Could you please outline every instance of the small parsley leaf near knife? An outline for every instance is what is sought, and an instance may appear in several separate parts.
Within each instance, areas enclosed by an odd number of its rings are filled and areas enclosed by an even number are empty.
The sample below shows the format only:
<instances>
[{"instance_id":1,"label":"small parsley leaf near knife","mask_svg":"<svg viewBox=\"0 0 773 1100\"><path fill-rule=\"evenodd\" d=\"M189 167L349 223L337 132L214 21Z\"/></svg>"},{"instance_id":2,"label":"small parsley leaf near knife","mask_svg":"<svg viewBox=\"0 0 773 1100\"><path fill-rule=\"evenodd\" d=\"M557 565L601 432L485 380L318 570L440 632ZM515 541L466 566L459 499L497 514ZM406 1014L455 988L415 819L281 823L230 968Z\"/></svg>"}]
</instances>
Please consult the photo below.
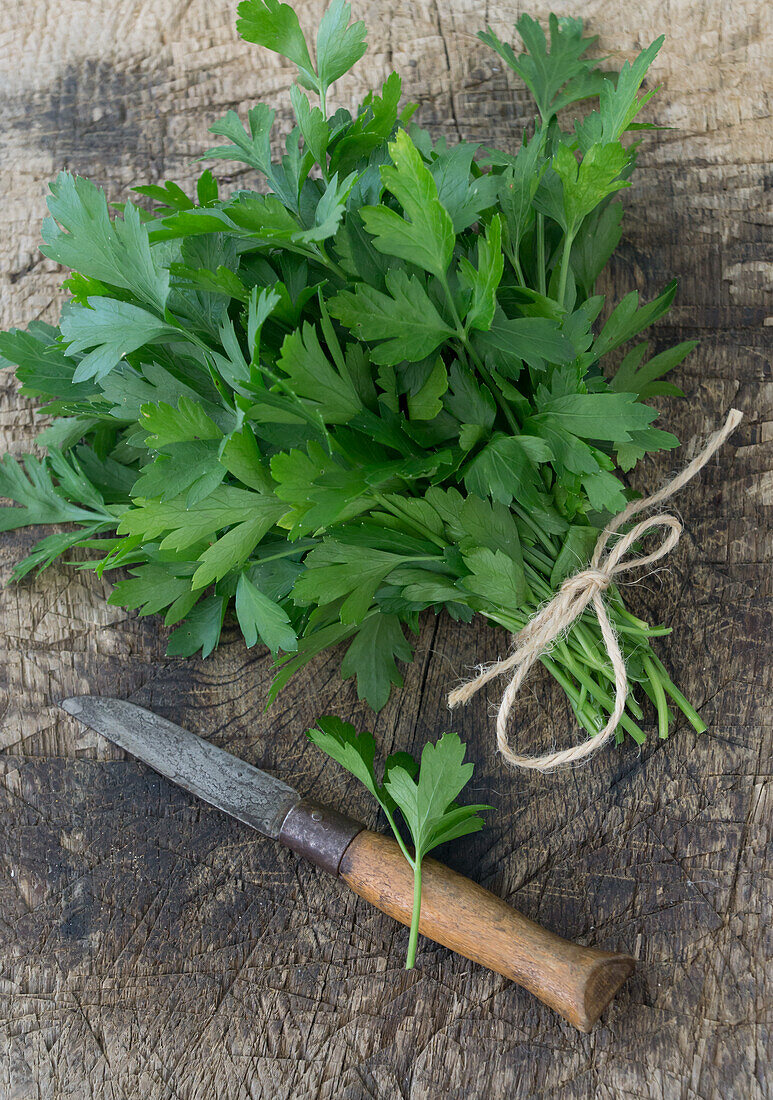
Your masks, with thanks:
<instances>
[{"instance_id":1,"label":"small parsley leaf near knife","mask_svg":"<svg viewBox=\"0 0 773 1100\"><path fill-rule=\"evenodd\" d=\"M478 831L485 825L479 813L493 807L483 804L459 805L456 800L472 777L474 766L472 762L464 763L466 748L456 733L446 733L434 744L425 744L419 764L409 753L401 752L389 756L384 763L383 781L379 783L375 770L375 739L369 731L357 733L353 725L336 717L328 716L319 719L316 727L306 732L309 740L358 778L378 802L385 814L399 846L414 874L414 897L406 964L406 969L412 969L415 963L421 908L422 862L426 855L441 844ZM411 844L407 844L395 819L398 809L409 832Z\"/></svg>"}]
</instances>

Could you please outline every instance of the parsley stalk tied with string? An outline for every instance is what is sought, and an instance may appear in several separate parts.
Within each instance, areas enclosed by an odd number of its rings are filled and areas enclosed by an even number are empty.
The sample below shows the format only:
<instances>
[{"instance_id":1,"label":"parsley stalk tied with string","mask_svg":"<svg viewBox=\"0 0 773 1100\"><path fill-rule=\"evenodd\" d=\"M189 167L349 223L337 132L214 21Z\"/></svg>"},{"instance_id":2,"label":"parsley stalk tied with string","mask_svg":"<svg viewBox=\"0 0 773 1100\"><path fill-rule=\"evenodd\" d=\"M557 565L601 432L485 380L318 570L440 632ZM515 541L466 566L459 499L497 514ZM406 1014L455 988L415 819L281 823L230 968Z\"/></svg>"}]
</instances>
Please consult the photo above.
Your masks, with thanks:
<instances>
[{"instance_id":1,"label":"parsley stalk tied with string","mask_svg":"<svg viewBox=\"0 0 773 1100\"><path fill-rule=\"evenodd\" d=\"M13 570L17 581L78 549L79 567L117 578L109 602L165 618L171 655L210 654L232 612L248 646L265 643L279 662L271 696L321 651L339 646L342 676L356 678L359 696L379 710L402 680L423 612L469 621L478 614L516 634L588 561L602 529L633 497L622 478L646 454L677 447L675 436L657 427L649 399L681 392L663 378L695 347L691 340L653 352L642 334L669 311L676 284L644 303L635 290L610 303L595 289L620 239L623 208L617 193L631 186L650 91L641 90L662 38L616 73L602 70L579 20L550 17L548 34L526 14L517 21L522 53L488 29L479 36L535 97L536 117L506 150L436 139L417 124L394 73L353 111L335 105L336 83L364 55L366 32L342 0L334 0L320 22L315 48L290 7L275 0L242 0L237 25L243 39L281 54L298 75L289 96L294 123L277 158L275 108L257 103L243 120L232 110L209 128L222 141L204 155L247 184L229 194L207 168L192 195L171 181L136 187L145 208L128 201L113 216L102 190L65 172L52 184L42 252L70 270L61 321L0 334L0 353L51 423L37 439L44 456L2 459L0 493L16 505L0 510L0 530L60 523ZM662 737L681 711L698 731L704 725L657 658L651 642L669 631L633 616L613 583L604 599L626 665L628 689L617 735L644 741L649 701ZM542 659L589 735L602 731L614 709L615 675L596 618L588 608Z\"/></svg>"}]
</instances>

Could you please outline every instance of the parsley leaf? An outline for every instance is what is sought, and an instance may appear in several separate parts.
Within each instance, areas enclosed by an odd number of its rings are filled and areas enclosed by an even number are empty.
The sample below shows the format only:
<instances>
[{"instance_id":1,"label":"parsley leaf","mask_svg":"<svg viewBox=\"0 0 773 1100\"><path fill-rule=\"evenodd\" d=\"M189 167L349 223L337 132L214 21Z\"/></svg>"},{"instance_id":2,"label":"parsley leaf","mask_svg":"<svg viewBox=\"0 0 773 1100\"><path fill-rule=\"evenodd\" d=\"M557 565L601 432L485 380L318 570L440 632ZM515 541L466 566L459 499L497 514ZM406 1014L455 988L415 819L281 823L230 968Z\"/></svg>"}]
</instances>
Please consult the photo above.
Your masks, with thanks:
<instances>
[{"instance_id":1,"label":"parsley leaf","mask_svg":"<svg viewBox=\"0 0 773 1100\"><path fill-rule=\"evenodd\" d=\"M62 172L50 186L51 194L47 202L51 215L43 225L43 254L59 263L92 278L131 292L144 303L162 312L165 306L169 288L169 273L162 265L157 251L152 250L138 210L130 202L124 206L123 217L110 221L105 193L87 180Z\"/></svg>"},{"instance_id":2,"label":"parsley leaf","mask_svg":"<svg viewBox=\"0 0 773 1100\"><path fill-rule=\"evenodd\" d=\"M150 463L142 468L140 475L132 485L131 492L133 496L141 498L156 497L163 502L186 493L186 502L190 508L220 484L226 473L225 467L218 461L217 446L212 442L197 441L170 445Z\"/></svg>"},{"instance_id":3,"label":"parsley leaf","mask_svg":"<svg viewBox=\"0 0 773 1100\"><path fill-rule=\"evenodd\" d=\"M146 440L148 447L159 450L172 444L191 442L197 440L213 441L222 439L223 433L200 404L185 394L181 394L175 407L163 401L143 405L140 410L140 421L143 427L148 433Z\"/></svg>"},{"instance_id":4,"label":"parsley leaf","mask_svg":"<svg viewBox=\"0 0 773 1100\"><path fill-rule=\"evenodd\" d=\"M341 675L345 679L356 675L358 697L365 700L375 711L381 710L390 696L392 685L402 686L403 679L394 660L410 661L413 649L404 636L398 615L379 613L365 619L348 648L341 665Z\"/></svg>"},{"instance_id":5,"label":"parsley leaf","mask_svg":"<svg viewBox=\"0 0 773 1100\"><path fill-rule=\"evenodd\" d=\"M297 66L300 81L305 87L318 91L323 100L329 86L352 67L365 53L365 28L362 22L348 26L351 15L350 5L342 0L334 0L321 20L317 37L317 69L313 65L306 42L296 14L289 5L272 0L242 0L238 8L237 28L241 37L285 56Z\"/></svg>"},{"instance_id":6,"label":"parsley leaf","mask_svg":"<svg viewBox=\"0 0 773 1100\"><path fill-rule=\"evenodd\" d=\"M675 281L667 286L663 293L651 302L638 307L638 291L633 291L625 296L612 312L593 346L594 355L598 358L618 347L634 337L668 311L675 297L677 285Z\"/></svg>"},{"instance_id":7,"label":"parsley leaf","mask_svg":"<svg viewBox=\"0 0 773 1100\"><path fill-rule=\"evenodd\" d=\"M617 141L607 144L593 145L578 164L574 154L564 145L559 146L553 162L553 169L562 183L562 201L560 209L556 204L552 192L547 192L543 198L539 189L535 197L537 207L559 222L567 235L573 240L584 218L594 210L603 199L620 189L631 185L626 180L619 178L629 157L626 151Z\"/></svg>"},{"instance_id":8,"label":"parsley leaf","mask_svg":"<svg viewBox=\"0 0 773 1100\"><path fill-rule=\"evenodd\" d=\"M598 94L601 90L603 75L596 71L598 62L582 56L595 43L596 38L584 38L582 20L568 17L560 18L553 14L549 15L550 47L548 51L546 37L538 22L524 13L515 25L528 51L516 56L511 46L500 41L490 28L485 32L479 32L478 37L494 49L528 86L533 95L544 125L566 106Z\"/></svg>"},{"instance_id":9,"label":"parsley leaf","mask_svg":"<svg viewBox=\"0 0 773 1100\"><path fill-rule=\"evenodd\" d=\"M191 591L190 577L177 575L171 565L156 563L151 563L130 570L130 578L116 582L107 603L120 606L139 609L139 615L144 616L157 613L172 604L179 598Z\"/></svg>"},{"instance_id":10,"label":"parsley leaf","mask_svg":"<svg viewBox=\"0 0 773 1100\"><path fill-rule=\"evenodd\" d=\"M274 189L278 189L277 177L272 164L271 155L271 131L275 117L275 111L262 104L258 104L248 111L248 130L244 127L235 111L230 110L220 119L210 126L210 133L229 138L232 144L209 148L202 159L236 160L247 164L268 178Z\"/></svg>"},{"instance_id":11,"label":"parsley leaf","mask_svg":"<svg viewBox=\"0 0 773 1100\"><path fill-rule=\"evenodd\" d=\"M530 140L524 139L524 144L515 157L508 154L502 156L490 151L489 158L505 166L499 193L499 199L505 221L505 247L521 284L525 281L520 260L521 244L534 222L535 216L533 201L540 182L548 163L544 155L544 134L539 130Z\"/></svg>"},{"instance_id":12,"label":"parsley leaf","mask_svg":"<svg viewBox=\"0 0 773 1100\"><path fill-rule=\"evenodd\" d=\"M451 217L439 200L435 180L423 161L420 153L405 131L399 131L389 148L393 164L381 167L381 177L385 186L399 202L405 213L405 218L386 206L367 206L362 208L361 215L367 231L374 236L373 245L381 252L408 261L441 278L445 276L454 248L455 236Z\"/></svg>"},{"instance_id":13,"label":"parsley leaf","mask_svg":"<svg viewBox=\"0 0 773 1100\"><path fill-rule=\"evenodd\" d=\"M148 541L164 536L161 543L161 549L185 550L227 526L244 522L255 523L266 533L284 510L283 505L271 497L229 486L221 486L193 508L189 507L184 496L167 501L142 501L121 515L118 533L139 536Z\"/></svg>"},{"instance_id":14,"label":"parsley leaf","mask_svg":"<svg viewBox=\"0 0 773 1100\"><path fill-rule=\"evenodd\" d=\"M23 456L21 461L6 453L0 460L0 497L10 498L21 507L0 507L0 532L35 525L74 522L92 524L96 522L115 525L115 518L106 508L102 497L85 476L75 458L67 458L53 448L49 448L49 458L45 462L31 455Z\"/></svg>"},{"instance_id":15,"label":"parsley leaf","mask_svg":"<svg viewBox=\"0 0 773 1100\"><path fill-rule=\"evenodd\" d=\"M488 496L508 506L514 498L528 507L538 505L544 486L539 477L538 463L550 461L553 456L549 446L542 439L526 436L513 436L497 435L480 451L467 468L464 477L465 484L470 491L482 497Z\"/></svg>"},{"instance_id":16,"label":"parsley leaf","mask_svg":"<svg viewBox=\"0 0 773 1100\"><path fill-rule=\"evenodd\" d=\"M504 261L501 250L501 219L496 215L489 224L485 237L478 239L478 264L477 269L464 257L460 263L462 279L471 290L471 301L466 314L466 326L471 329L488 330L491 326L497 304L496 293L503 275Z\"/></svg>"},{"instance_id":17,"label":"parsley leaf","mask_svg":"<svg viewBox=\"0 0 773 1100\"><path fill-rule=\"evenodd\" d=\"M22 394L29 396L49 396L73 399L89 398L99 391L91 380L76 382L74 378L77 362L75 355L69 355L66 346L56 338L59 334L57 330L52 333L37 330L31 326L27 331L15 329L8 332L0 332L0 355L5 357L6 365L17 364L16 375L22 386Z\"/></svg>"},{"instance_id":18,"label":"parsley leaf","mask_svg":"<svg viewBox=\"0 0 773 1100\"><path fill-rule=\"evenodd\" d=\"M297 66L300 78L306 87L317 89L317 78L305 39L295 12L289 5L273 0L242 0L238 7L237 31L244 40L258 44L285 57Z\"/></svg>"},{"instance_id":19,"label":"parsley leaf","mask_svg":"<svg viewBox=\"0 0 773 1100\"><path fill-rule=\"evenodd\" d=\"M278 366L288 377L295 394L314 405L325 422L331 424L346 424L361 408L361 401L348 372L340 373L333 367L323 350L314 327L307 322L302 328L287 336L282 345Z\"/></svg>"},{"instance_id":20,"label":"parsley leaf","mask_svg":"<svg viewBox=\"0 0 773 1100\"><path fill-rule=\"evenodd\" d=\"M80 359L74 372L72 380L76 383L94 378L98 380L110 373L125 356L154 341L177 336L177 330L144 309L129 303L104 297L89 297L88 308L74 305L63 318L61 328L63 337L68 343L67 353L71 356L93 349Z\"/></svg>"},{"instance_id":21,"label":"parsley leaf","mask_svg":"<svg viewBox=\"0 0 773 1100\"><path fill-rule=\"evenodd\" d=\"M349 70L366 52L366 26L361 20L349 26L351 6L343 0L334 0L320 21L316 43L317 66L320 92L323 96L329 87Z\"/></svg>"},{"instance_id":22,"label":"parsley leaf","mask_svg":"<svg viewBox=\"0 0 773 1100\"><path fill-rule=\"evenodd\" d=\"M293 594L296 603L303 605L342 600L339 615L342 624L358 623L363 620L370 607L377 589L390 573L407 559L402 556L370 548L344 544L327 538L323 543L311 551L305 561L307 568L296 583Z\"/></svg>"},{"instance_id":23,"label":"parsley leaf","mask_svg":"<svg viewBox=\"0 0 773 1100\"><path fill-rule=\"evenodd\" d=\"M167 647L168 656L190 657L200 651L203 657L207 657L218 644L228 601L224 596L214 595L202 600L194 606L171 634Z\"/></svg>"},{"instance_id":24,"label":"parsley leaf","mask_svg":"<svg viewBox=\"0 0 773 1100\"><path fill-rule=\"evenodd\" d=\"M239 575L234 608L248 648L254 646L259 637L273 653L283 650L289 652L297 649L297 636L286 612L273 600L266 595L252 582L247 574L243 572Z\"/></svg>"},{"instance_id":25,"label":"parsley leaf","mask_svg":"<svg viewBox=\"0 0 773 1100\"><path fill-rule=\"evenodd\" d=\"M599 393L595 394L570 394L551 398L540 404L540 411L531 419L536 425L553 424L581 438L615 441L628 441L630 432L648 427L657 415L655 411L638 402L633 394L621 393Z\"/></svg>"},{"instance_id":26,"label":"parsley leaf","mask_svg":"<svg viewBox=\"0 0 773 1100\"><path fill-rule=\"evenodd\" d=\"M372 361L380 365L395 365L403 361L417 362L430 354L454 331L443 319L417 276L409 276L403 271L395 269L386 273L387 294L360 283L353 291L342 291L331 301L330 308L332 315L354 330L363 339L371 341L384 341L372 350Z\"/></svg>"}]
</instances>

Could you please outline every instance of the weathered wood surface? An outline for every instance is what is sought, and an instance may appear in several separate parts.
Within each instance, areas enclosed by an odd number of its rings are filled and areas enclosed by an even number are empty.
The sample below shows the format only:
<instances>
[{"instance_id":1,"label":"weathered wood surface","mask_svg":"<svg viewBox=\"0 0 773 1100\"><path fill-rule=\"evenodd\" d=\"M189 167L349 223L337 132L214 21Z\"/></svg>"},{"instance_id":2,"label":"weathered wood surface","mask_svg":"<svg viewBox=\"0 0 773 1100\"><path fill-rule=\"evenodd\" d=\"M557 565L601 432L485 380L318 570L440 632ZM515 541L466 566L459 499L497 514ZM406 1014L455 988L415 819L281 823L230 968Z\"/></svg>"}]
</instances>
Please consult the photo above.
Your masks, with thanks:
<instances>
[{"instance_id":1,"label":"weathered wood surface","mask_svg":"<svg viewBox=\"0 0 773 1100\"><path fill-rule=\"evenodd\" d=\"M372 721L327 655L264 714L270 662L232 637L208 662L166 660L160 626L106 606L103 583L65 567L0 595L2 714L0 769L0 1091L1 1100L242 1100L248 1098L622 1097L693 1100L770 1094L770 755L771 746L770 395L770 203L764 187L770 161L770 7L758 1L561 3L558 12L585 14L604 51L621 60L665 30L669 37L654 74L664 89L648 113L674 128L647 138L636 185L626 196L626 231L606 289L654 294L673 273L682 281L678 305L658 341L700 336L703 344L679 373L689 401L669 404L668 417L683 440L715 426L732 403L747 413L734 441L678 502L688 530L667 569L640 586L633 602L675 628L659 649L711 726L701 739L682 727L670 741L606 752L581 772L547 779L506 773L493 757L490 719L483 699L453 719L478 761L477 794L498 807L489 828L453 849L452 863L562 935L639 955L639 969L592 1035L581 1036L511 983L424 941L414 973L401 970L407 932L295 857L195 801L81 730L53 705L58 697L88 690L127 697L162 712L374 824L373 808L357 784L305 746L302 730L320 710ZM279 61L236 42L232 6L196 0L97 0L60 5L12 0L3 8L0 186L1 319L4 325L55 315L60 273L36 251L47 180L62 166L92 176L117 200L133 183L193 178L209 122L225 110L285 92L291 75ZM426 126L453 137L515 145L528 98L473 36L486 20L507 34L519 5L396 1L354 5L371 27L369 56L338 94L348 104L395 65ZM503 650L503 635L442 620L427 623L405 686L372 727L384 748L417 746L449 725L443 692L478 656ZM568 723L554 696L536 681L519 736L533 750L553 734L565 744ZM6 379L0 403L1 447L23 452L35 432L34 416ZM0 539L0 566L4 577L30 535ZM652 464L637 475L642 488L653 485L666 466ZM302 18L313 24L322 4L303 2Z\"/></svg>"}]
</instances>

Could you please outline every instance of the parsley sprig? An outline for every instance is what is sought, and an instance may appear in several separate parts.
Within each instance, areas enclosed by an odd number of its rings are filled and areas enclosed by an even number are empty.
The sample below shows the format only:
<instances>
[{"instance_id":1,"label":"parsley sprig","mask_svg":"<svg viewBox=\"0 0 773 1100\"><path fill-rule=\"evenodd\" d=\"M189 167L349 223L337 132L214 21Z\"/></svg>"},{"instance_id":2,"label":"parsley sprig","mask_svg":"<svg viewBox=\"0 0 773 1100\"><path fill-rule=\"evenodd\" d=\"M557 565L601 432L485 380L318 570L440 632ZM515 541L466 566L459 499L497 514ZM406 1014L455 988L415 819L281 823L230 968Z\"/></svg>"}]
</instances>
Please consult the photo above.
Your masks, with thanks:
<instances>
[{"instance_id":1,"label":"parsley sprig","mask_svg":"<svg viewBox=\"0 0 773 1100\"><path fill-rule=\"evenodd\" d=\"M351 724L335 717L323 717L307 735L311 741L360 780L381 806L398 844L414 875L414 893L406 969L413 969L417 948L421 905L422 861L430 851L442 844L480 830L485 824L479 813L492 807L483 804L459 805L456 800L473 775L474 764L464 762L466 750L456 733L446 733L434 745L429 743L424 746L419 763L407 752L394 753L385 760L382 783L378 781L375 769L375 740L369 731L358 734ZM407 828L412 844L407 845L395 818L398 809Z\"/></svg>"},{"instance_id":2,"label":"parsley sprig","mask_svg":"<svg viewBox=\"0 0 773 1100\"><path fill-rule=\"evenodd\" d=\"M412 121L415 105L401 106L401 81L394 72L353 111L329 106L331 86L363 56L366 31L342 0L334 0L321 22L313 49L292 8L275 0L242 0L238 25L242 38L283 55L298 74L289 96L295 121L277 158L274 108L257 103L242 121L232 110L209 128L219 141L204 158L253 174L252 184L226 194L208 168L191 195L171 181L140 186L114 217L99 187L63 172L52 185L42 251L71 270L61 322L0 334L0 353L52 423L37 439L48 457L5 458L0 468L0 493L21 506L1 510L0 528L64 522L76 528L47 536L13 571L18 578L80 547L100 575L120 570L110 601L146 614L164 613L171 655L209 654L231 609L248 644L266 643L279 662L272 695L321 650L342 646L342 675L356 677L359 695L378 710L399 684L422 613L447 613L466 622L479 614L515 632L588 557L602 525L632 496L622 477L644 454L677 446L675 436L655 426L650 397L680 392L661 378L691 351L691 341L651 354L643 332L669 310L676 286L643 304L635 291L607 307L595 284L621 238L621 192L630 186L641 133L642 83L662 39L616 74L601 70L578 19L550 18L549 36L525 14L518 21L522 53L488 31L479 35L531 90L538 110L520 145L506 151L435 139ZM632 683L620 732L644 740L642 694L653 702L662 737L679 709L700 729L700 719L669 678L649 643L665 631L632 616L614 588L608 601ZM593 616L586 614L544 660L589 735L603 728L612 703L613 675Z\"/></svg>"}]
</instances>

